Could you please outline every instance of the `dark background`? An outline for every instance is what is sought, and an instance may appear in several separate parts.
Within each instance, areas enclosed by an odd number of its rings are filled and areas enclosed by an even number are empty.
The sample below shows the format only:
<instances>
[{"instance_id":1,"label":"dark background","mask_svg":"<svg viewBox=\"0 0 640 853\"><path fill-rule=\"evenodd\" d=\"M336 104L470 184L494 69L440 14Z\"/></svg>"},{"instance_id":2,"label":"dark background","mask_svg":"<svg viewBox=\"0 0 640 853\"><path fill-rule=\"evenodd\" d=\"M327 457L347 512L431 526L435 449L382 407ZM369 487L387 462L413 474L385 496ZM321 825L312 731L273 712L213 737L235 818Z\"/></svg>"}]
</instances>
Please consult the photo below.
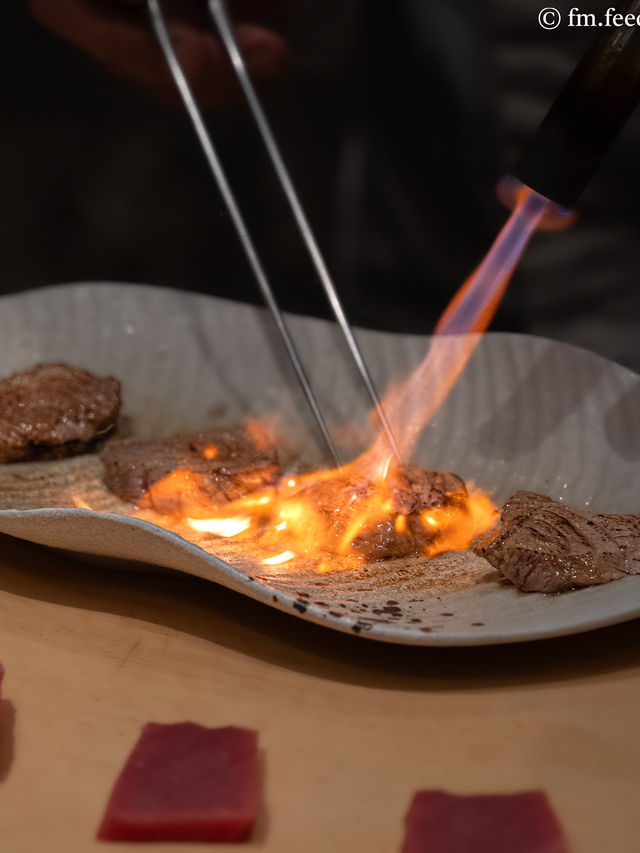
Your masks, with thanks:
<instances>
[{"instance_id":1,"label":"dark background","mask_svg":"<svg viewBox=\"0 0 640 853\"><path fill-rule=\"evenodd\" d=\"M401 0L381 2L296 1L285 33L294 58L288 79L265 94L265 104L293 177L353 323L404 332L430 332L447 301L484 254L506 215L493 194L497 179L508 170L593 35L587 30L542 31L536 22L540 3L472 0ZM89 56L36 24L22 0L1 5L3 103L0 115L1 263L0 292L8 293L60 282L101 280L151 283L259 302L255 286L186 116L113 76ZM568 233L536 234L492 328L536 333L585 346L640 371L640 291L637 282L640 253L640 215L636 201L640 188L640 117L635 115L582 199L579 223ZM296 312L327 315L326 304L243 105L208 111L207 118L282 305Z\"/></svg>"}]
</instances>

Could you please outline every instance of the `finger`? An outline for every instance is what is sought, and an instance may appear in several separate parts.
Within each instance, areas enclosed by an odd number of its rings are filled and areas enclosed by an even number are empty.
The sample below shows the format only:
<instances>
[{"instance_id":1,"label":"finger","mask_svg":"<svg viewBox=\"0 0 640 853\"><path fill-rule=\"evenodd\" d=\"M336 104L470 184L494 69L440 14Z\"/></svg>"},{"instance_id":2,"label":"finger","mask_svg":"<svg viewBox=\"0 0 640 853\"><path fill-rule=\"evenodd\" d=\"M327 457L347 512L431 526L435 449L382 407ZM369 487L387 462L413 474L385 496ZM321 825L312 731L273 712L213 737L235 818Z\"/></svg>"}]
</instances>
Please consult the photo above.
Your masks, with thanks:
<instances>
[{"instance_id":1,"label":"finger","mask_svg":"<svg viewBox=\"0 0 640 853\"><path fill-rule=\"evenodd\" d=\"M249 21L272 27L282 25L291 7L291 0L246 0L229 0L228 6L231 17L235 20L244 21ZM144 6L148 0L104 0L112 4L121 4L125 6ZM202 7L206 0L183 0L180 7L187 15L189 7ZM176 7L174 2L171 12L175 14Z\"/></svg>"},{"instance_id":2,"label":"finger","mask_svg":"<svg viewBox=\"0 0 640 853\"><path fill-rule=\"evenodd\" d=\"M120 76L130 80L164 99L177 101L175 87L162 54L150 29L144 10L132 8L133 0L124 4L106 3L96 0L59 0L54 4L47 0L29 0L33 13L47 27L93 55ZM176 52L195 94L202 106L218 106L235 100L240 93L234 74L222 47L211 31L203 30L185 22L169 22L169 29ZM287 48L281 37L271 30L251 24L239 24L236 28L236 37L252 77L259 86L277 80L285 72L288 62Z\"/></svg>"}]
</instances>

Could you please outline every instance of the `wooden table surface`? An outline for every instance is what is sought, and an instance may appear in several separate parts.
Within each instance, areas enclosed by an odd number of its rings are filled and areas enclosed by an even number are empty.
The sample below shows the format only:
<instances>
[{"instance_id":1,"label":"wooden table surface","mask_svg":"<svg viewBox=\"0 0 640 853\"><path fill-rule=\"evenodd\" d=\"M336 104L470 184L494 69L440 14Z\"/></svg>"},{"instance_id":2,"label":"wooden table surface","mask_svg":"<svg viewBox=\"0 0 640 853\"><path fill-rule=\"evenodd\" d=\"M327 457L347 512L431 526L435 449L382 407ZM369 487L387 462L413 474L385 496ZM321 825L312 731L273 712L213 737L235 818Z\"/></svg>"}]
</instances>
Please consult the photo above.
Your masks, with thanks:
<instances>
[{"instance_id":1,"label":"wooden table surface","mask_svg":"<svg viewBox=\"0 0 640 853\"><path fill-rule=\"evenodd\" d=\"M506 792L536 788L547 790L575 853L624 853L638 850L638 795L640 787L640 621L572 637L529 644L467 649L436 649L387 646L313 626L193 577L113 571L81 564L41 548L0 535L0 659L6 669L0 713L0 849L5 853L88 853L109 848L94 837L109 791L144 722L193 721L210 726L233 724L258 729L264 765L265 805L249 849L289 853L394 853L400 849L404 813L415 789L439 787L454 792ZM211 850L211 845L143 845L146 851ZM141 845L120 844L112 849L140 852ZM239 850L237 845L216 845L215 850Z\"/></svg>"}]
</instances>

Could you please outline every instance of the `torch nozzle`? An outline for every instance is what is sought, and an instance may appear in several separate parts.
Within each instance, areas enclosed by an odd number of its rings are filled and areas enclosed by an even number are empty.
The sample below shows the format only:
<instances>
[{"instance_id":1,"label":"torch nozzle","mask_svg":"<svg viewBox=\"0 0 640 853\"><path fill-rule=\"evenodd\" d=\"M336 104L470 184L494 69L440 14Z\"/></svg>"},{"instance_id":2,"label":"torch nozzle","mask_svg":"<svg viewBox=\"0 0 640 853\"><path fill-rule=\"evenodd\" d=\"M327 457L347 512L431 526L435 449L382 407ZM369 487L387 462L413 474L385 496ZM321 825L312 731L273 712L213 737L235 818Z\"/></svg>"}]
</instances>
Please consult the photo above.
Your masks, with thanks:
<instances>
[{"instance_id":1,"label":"torch nozzle","mask_svg":"<svg viewBox=\"0 0 640 853\"><path fill-rule=\"evenodd\" d=\"M542 123L524 150L513 172L515 177L534 190L564 208L572 209L597 167L640 99L640 0L634 0L620 17L626 21L637 21L633 26L603 26L548 112Z\"/></svg>"},{"instance_id":2,"label":"torch nozzle","mask_svg":"<svg viewBox=\"0 0 640 853\"><path fill-rule=\"evenodd\" d=\"M547 197L542 197L547 203L543 213L537 224L537 229L559 231L567 228L574 224L578 216L576 211L561 206L551 201ZM512 175L505 175L499 181L496 188L496 195L505 207L513 211L522 198L523 190L530 192L531 188Z\"/></svg>"}]
</instances>

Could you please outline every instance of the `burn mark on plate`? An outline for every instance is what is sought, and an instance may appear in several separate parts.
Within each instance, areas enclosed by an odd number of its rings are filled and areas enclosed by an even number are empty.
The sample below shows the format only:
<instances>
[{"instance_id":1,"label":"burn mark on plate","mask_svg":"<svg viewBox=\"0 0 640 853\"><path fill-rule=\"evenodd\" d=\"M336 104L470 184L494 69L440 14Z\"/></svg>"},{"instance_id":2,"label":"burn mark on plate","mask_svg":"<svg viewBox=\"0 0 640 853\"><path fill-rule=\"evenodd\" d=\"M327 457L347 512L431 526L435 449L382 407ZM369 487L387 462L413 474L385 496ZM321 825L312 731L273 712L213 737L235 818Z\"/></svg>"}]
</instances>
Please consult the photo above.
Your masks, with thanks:
<instances>
[{"instance_id":1,"label":"burn mark on plate","mask_svg":"<svg viewBox=\"0 0 640 853\"><path fill-rule=\"evenodd\" d=\"M390 616L395 619L402 618L402 608L395 606L388 606L372 610L377 615L382 615L386 614Z\"/></svg>"},{"instance_id":2,"label":"burn mark on plate","mask_svg":"<svg viewBox=\"0 0 640 853\"><path fill-rule=\"evenodd\" d=\"M393 624L390 620L386 618L368 617L367 622L368 623L377 623L389 625L389 624Z\"/></svg>"},{"instance_id":3,"label":"burn mark on plate","mask_svg":"<svg viewBox=\"0 0 640 853\"><path fill-rule=\"evenodd\" d=\"M306 612L308 606L307 602L301 599L296 599L293 603L293 607L302 614Z\"/></svg>"}]
</instances>

